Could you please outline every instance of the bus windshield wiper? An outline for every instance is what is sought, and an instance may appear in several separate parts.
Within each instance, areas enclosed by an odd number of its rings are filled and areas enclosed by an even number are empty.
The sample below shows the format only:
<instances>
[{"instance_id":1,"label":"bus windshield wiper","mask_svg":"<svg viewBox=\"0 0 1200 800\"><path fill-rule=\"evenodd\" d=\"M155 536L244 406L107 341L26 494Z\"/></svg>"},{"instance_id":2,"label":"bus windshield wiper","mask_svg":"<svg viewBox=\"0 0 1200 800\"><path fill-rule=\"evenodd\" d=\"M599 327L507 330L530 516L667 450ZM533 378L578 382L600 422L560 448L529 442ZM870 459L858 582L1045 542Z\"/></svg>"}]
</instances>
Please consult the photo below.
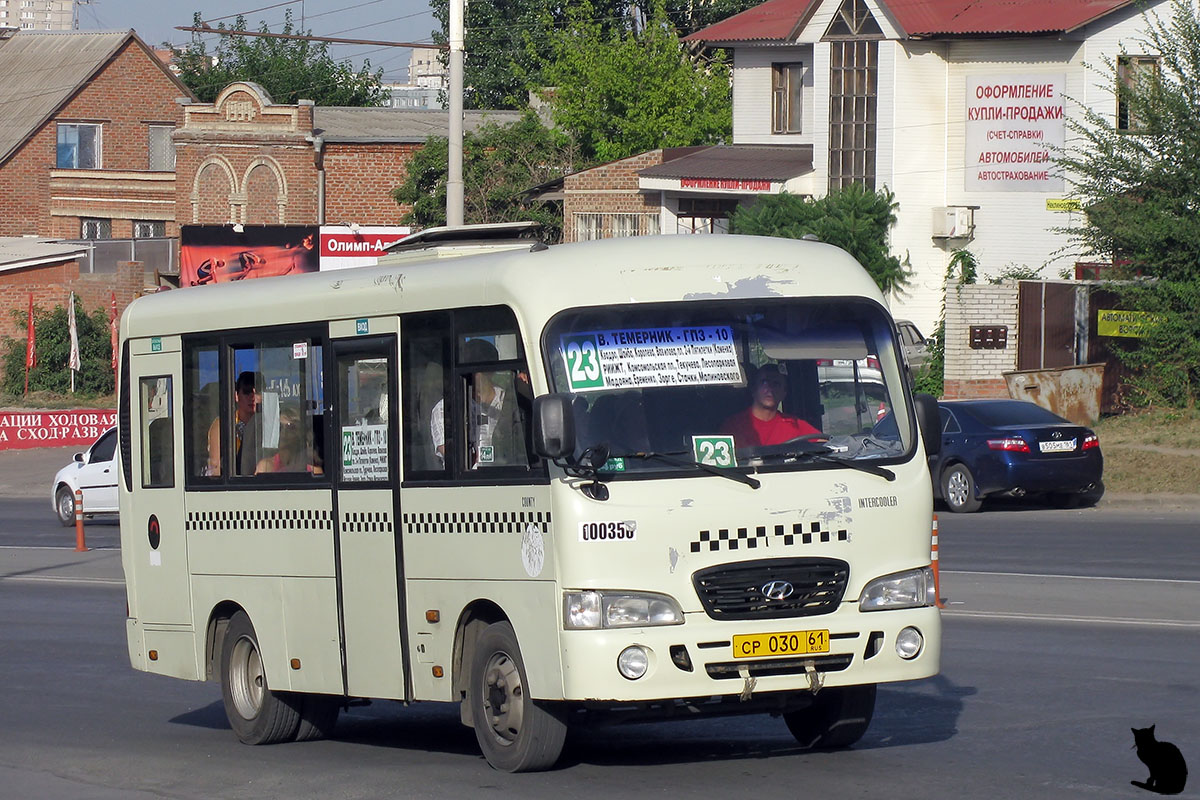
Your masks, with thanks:
<instances>
[{"instance_id":1,"label":"bus windshield wiper","mask_svg":"<svg viewBox=\"0 0 1200 800\"><path fill-rule=\"evenodd\" d=\"M633 453L610 456L616 458L628 458L644 460L657 460L670 465L684 467L692 467L707 473L745 484L754 489L760 488L762 482L750 476L729 468L723 468L690 459L677 457L680 454L656 452L635 452Z\"/></svg>"},{"instance_id":2,"label":"bus windshield wiper","mask_svg":"<svg viewBox=\"0 0 1200 800\"><path fill-rule=\"evenodd\" d=\"M834 450L822 444L819 448L810 448L772 452L762 455L784 459L811 459L831 463L865 472L884 478L889 481L894 481L896 476L892 470L876 465L833 455Z\"/></svg>"}]
</instances>

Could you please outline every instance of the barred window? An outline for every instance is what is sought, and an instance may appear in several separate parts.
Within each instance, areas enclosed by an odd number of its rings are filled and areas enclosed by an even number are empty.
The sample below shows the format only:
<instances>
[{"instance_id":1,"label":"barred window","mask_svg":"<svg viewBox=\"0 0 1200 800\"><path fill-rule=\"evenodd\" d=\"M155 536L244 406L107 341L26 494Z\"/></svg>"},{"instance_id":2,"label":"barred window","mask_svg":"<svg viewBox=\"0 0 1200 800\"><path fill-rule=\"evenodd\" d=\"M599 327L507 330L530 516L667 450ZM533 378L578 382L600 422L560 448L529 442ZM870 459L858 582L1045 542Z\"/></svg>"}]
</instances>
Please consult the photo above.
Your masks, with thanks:
<instances>
[{"instance_id":1,"label":"barred window","mask_svg":"<svg viewBox=\"0 0 1200 800\"><path fill-rule=\"evenodd\" d=\"M578 213L574 215L575 241L588 241L602 238L602 215L598 213Z\"/></svg>"},{"instance_id":2,"label":"barred window","mask_svg":"<svg viewBox=\"0 0 1200 800\"><path fill-rule=\"evenodd\" d=\"M150 124L148 128L149 136L149 169L153 171L173 171L175 167L175 146L172 136L174 125Z\"/></svg>"}]
</instances>

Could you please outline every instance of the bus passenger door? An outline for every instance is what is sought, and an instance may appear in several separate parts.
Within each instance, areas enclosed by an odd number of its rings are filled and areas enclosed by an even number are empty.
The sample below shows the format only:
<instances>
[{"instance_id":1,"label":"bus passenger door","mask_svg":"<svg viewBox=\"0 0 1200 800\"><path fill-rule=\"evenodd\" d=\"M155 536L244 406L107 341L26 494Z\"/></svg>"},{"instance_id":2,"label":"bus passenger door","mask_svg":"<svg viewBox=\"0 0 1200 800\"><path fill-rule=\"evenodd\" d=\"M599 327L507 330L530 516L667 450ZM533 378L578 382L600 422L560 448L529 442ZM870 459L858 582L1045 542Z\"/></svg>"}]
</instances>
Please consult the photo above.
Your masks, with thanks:
<instances>
[{"instance_id":1,"label":"bus passenger door","mask_svg":"<svg viewBox=\"0 0 1200 800\"><path fill-rule=\"evenodd\" d=\"M362 697L408 698L404 637L401 628L403 615L403 557L398 517L396 421L398 416L396 370L397 348L395 335L332 340L333 409L327 461L334 470L337 531L337 574L342 620L347 694Z\"/></svg>"},{"instance_id":2,"label":"bus passenger door","mask_svg":"<svg viewBox=\"0 0 1200 800\"><path fill-rule=\"evenodd\" d=\"M182 435L180 426L181 390L177 377L180 373L180 356L176 337L176 351L138 354L135 342L129 377L133 410L132 419L131 473L133 490L126 497L120 525L133 528L123 532L123 546L130 551L123 554L125 568L132 571L136 597L130 597L130 614L146 625L189 625L193 622L182 494ZM164 336L160 346L167 351L170 339Z\"/></svg>"}]
</instances>

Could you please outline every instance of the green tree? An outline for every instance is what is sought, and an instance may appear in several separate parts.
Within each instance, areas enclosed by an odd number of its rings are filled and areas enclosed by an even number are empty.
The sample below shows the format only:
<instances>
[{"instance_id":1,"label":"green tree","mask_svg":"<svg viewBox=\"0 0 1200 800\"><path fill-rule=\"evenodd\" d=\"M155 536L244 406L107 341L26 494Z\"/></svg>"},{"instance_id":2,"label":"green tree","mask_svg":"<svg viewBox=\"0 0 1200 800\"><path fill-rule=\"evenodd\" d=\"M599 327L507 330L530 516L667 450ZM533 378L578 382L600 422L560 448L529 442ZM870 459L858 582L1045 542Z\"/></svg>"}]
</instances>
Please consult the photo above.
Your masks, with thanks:
<instances>
[{"instance_id":1,"label":"green tree","mask_svg":"<svg viewBox=\"0 0 1200 800\"><path fill-rule=\"evenodd\" d=\"M526 208L522 201L524 191L533 186L562 176L576 168L577 149L569 137L546 128L534 113L526 112L519 121L508 125L485 123L477 132L464 134L464 220L467 224L529 220L541 221L546 227L546 240L554 242L561 240L561 210L543 203ZM444 137L430 137L409 163L406 182L392 192L397 202L413 206L401 221L425 227L447 224L445 215L448 144Z\"/></svg>"},{"instance_id":2,"label":"green tree","mask_svg":"<svg viewBox=\"0 0 1200 800\"><path fill-rule=\"evenodd\" d=\"M173 48L180 79L204 102L213 102L222 88L235 81L250 81L260 84L277 104L294 104L301 99L309 99L322 106L380 106L386 96L381 84L382 69L372 72L368 61L356 72L348 61L335 62L328 53L328 43L276 38L222 35L210 55L199 34L194 34L192 42L182 49ZM296 28L290 9L285 13L284 34L309 34ZM244 16L238 16L229 30L248 31ZM193 17L193 27L200 27L201 16L198 11ZM261 23L259 32L270 32L265 22ZM225 30L223 22L216 30Z\"/></svg>"},{"instance_id":3,"label":"green tree","mask_svg":"<svg viewBox=\"0 0 1200 800\"><path fill-rule=\"evenodd\" d=\"M731 135L730 69L721 51L698 62L686 56L660 2L656 0L655 9L642 33L606 29L594 20L592 8L587 2L572 6L569 24L553 34L553 60L546 66L545 79L552 88L543 93L556 124L576 137L587 160L607 162L656 148L720 143Z\"/></svg>"},{"instance_id":4,"label":"green tree","mask_svg":"<svg viewBox=\"0 0 1200 800\"><path fill-rule=\"evenodd\" d=\"M71 377L68 365L70 346L67 308L65 304L48 310L34 306L37 365L29 373L29 391L42 391L66 394L70 391ZM77 296L76 301L76 326L80 352L81 368L76 375L75 386L77 395L105 395L114 392L114 378L111 366L111 336L106 312L102 307L89 314L85 313ZM6 395L20 396L24 392L26 340L24 336L17 338L7 337L2 344L3 390ZM27 312L24 308L11 311L14 321L23 332L27 326Z\"/></svg>"},{"instance_id":5,"label":"green tree","mask_svg":"<svg viewBox=\"0 0 1200 800\"><path fill-rule=\"evenodd\" d=\"M870 192L859 184L852 185L817 199L785 193L774 195L760 195L753 203L739 207L731 217L731 231L735 233L792 238L815 236L818 240L841 247L855 257L885 293L897 290L907 285L909 272L904 261L889 254L887 244L889 231L896 221L895 211L898 206L891 191Z\"/></svg>"},{"instance_id":6,"label":"green tree","mask_svg":"<svg viewBox=\"0 0 1200 800\"><path fill-rule=\"evenodd\" d=\"M1085 257L1111 259L1128 273L1174 280L1200 277L1200 129L1200 16L1190 1L1173 0L1169 20L1151 15L1146 38L1137 43L1142 53L1159 53L1158 69L1136 69L1126 81L1121 60L1109 59L1100 71L1102 81L1113 89L1124 112L1122 121L1091 108L1067 123L1075 143L1054 157L1085 211L1078 226L1057 229L1068 236L1072 247Z\"/></svg>"},{"instance_id":7,"label":"green tree","mask_svg":"<svg viewBox=\"0 0 1200 800\"><path fill-rule=\"evenodd\" d=\"M1105 286L1117 294L1119 308L1151 314L1139 338L1112 337L1106 340L1111 351L1128 370L1124 380L1122 399L1133 405L1184 407L1196 407L1200 402L1200 279L1184 281L1148 280Z\"/></svg>"},{"instance_id":8,"label":"green tree","mask_svg":"<svg viewBox=\"0 0 1200 800\"><path fill-rule=\"evenodd\" d=\"M546 0L471 0L467 7L465 20L464 107L470 109L523 109L529 106L529 90L544 87L544 68L552 58L552 32L566 22L567 4ZM634 22L626 10L626 3L615 0L597 0L593 7L593 18L603 30L624 29ZM449 0L431 0L430 6L441 27L431 33L434 43L441 45L448 44Z\"/></svg>"}]
</instances>

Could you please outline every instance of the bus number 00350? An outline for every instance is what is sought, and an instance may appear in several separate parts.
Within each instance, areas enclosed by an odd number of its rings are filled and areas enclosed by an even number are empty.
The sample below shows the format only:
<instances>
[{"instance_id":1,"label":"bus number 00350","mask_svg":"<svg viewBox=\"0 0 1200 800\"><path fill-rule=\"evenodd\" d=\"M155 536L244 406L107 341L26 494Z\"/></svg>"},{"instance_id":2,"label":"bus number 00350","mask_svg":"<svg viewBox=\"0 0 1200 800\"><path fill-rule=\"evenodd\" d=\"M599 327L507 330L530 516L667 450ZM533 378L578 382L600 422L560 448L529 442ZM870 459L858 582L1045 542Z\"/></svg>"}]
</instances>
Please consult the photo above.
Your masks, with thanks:
<instances>
[{"instance_id":1,"label":"bus number 00350","mask_svg":"<svg viewBox=\"0 0 1200 800\"><path fill-rule=\"evenodd\" d=\"M580 541L584 542L595 541L633 541L636 536L636 523L624 521L622 522L586 522L580 523Z\"/></svg>"}]
</instances>

